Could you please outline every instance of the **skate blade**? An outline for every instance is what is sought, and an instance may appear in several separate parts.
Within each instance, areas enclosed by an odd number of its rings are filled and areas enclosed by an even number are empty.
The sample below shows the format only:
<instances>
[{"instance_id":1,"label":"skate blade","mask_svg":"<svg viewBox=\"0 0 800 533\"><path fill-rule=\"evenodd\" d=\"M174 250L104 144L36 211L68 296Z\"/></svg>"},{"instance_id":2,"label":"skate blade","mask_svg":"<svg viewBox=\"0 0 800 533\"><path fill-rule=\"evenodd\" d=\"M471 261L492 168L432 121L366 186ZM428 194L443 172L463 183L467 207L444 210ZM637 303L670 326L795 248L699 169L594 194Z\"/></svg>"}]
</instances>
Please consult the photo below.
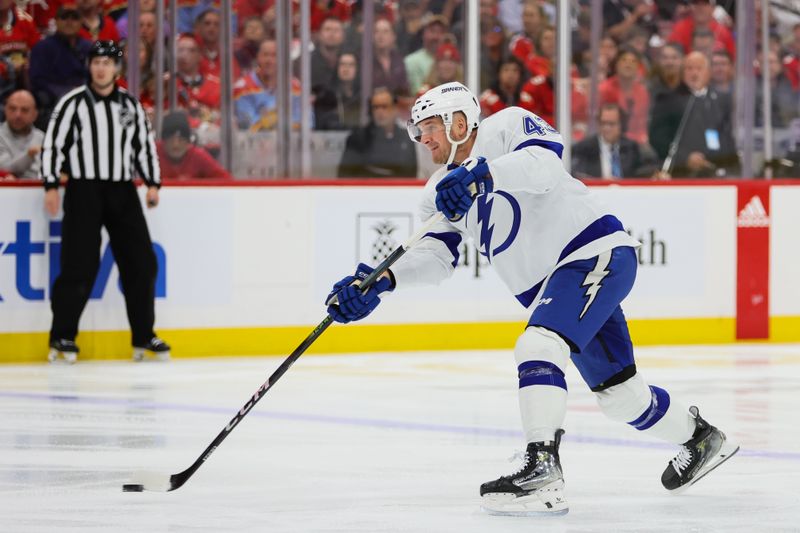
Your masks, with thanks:
<instances>
[{"instance_id":1,"label":"skate blade","mask_svg":"<svg viewBox=\"0 0 800 533\"><path fill-rule=\"evenodd\" d=\"M739 451L740 447L738 444L730 442L726 438L717 454L705 465L699 474L694 477L691 481L682 486L670 491L671 494L680 494L696 483L716 468L729 459Z\"/></svg>"},{"instance_id":2,"label":"skate blade","mask_svg":"<svg viewBox=\"0 0 800 533\"><path fill-rule=\"evenodd\" d=\"M60 352L56 350L51 349L48 354L48 360L50 363L57 364L61 363L70 364L74 364L77 360L77 354L69 352Z\"/></svg>"},{"instance_id":3,"label":"skate blade","mask_svg":"<svg viewBox=\"0 0 800 533\"><path fill-rule=\"evenodd\" d=\"M482 497L483 502L482 507L486 513L496 516L515 516L524 517L547 516L558 516L567 514L569 510L568 504L563 493L563 482L554 482L530 494L518 497L507 493L493 493L487 494Z\"/></svg>"}]
</instances>

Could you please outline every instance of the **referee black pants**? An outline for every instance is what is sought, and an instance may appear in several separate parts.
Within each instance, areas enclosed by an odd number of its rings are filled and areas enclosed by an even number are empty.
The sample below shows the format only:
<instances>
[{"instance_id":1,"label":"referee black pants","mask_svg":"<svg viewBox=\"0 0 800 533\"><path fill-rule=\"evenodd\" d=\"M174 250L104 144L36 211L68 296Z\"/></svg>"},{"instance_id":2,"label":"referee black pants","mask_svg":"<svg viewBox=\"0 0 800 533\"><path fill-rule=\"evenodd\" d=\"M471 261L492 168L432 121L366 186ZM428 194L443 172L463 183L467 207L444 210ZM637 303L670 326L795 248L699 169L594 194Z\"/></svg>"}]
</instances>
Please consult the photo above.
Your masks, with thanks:
<instances>
[{"instance_id":1,"label":"referee black pants","mask_svg":"<svg viewBox=\"0 0 800 533\"><path fill-rule=\"evenodd\" d=\"M64 197L60 264L61 270L54 283L51 298L53 317L50 339L76 339L79 320L91 293L100 264L101 227L105 226L109 235L110 243L119 272L132 334L132 344L144 346L153 337L155 286L157 264L146 222L135 186L132 182L117 182L68 180Z\"/></svg>"}]
</instances>

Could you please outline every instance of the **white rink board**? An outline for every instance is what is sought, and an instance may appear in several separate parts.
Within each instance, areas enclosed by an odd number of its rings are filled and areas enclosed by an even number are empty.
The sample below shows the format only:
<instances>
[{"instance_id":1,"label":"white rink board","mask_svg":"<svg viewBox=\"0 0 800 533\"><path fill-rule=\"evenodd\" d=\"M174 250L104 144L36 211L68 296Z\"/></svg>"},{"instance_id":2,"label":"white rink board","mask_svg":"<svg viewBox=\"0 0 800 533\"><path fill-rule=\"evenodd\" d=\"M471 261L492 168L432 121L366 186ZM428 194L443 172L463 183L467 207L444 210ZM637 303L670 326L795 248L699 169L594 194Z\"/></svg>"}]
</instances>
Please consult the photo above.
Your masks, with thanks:
<instances>
[{"instance_id":1,"label":"white rink board","mask_svg":"<svg viewBox=\"0 0 800 533\"><path fill-rule=\"evenodd\" d=\"M635 288L623 304L627 316L635 318L733 317L735 313L736 277L736 187L615 187L594 189L618 216L628 231L642 243L639 253L640 263Z\"/></svg>"},{"instance_id":2,"label":"white rink board","mask_svg":"<svg viewBox=\"0 0 800 533\"><path fill-rule=\"evenodd\" d=\"M395 228L385 240L384 248L403 241L420 223L415 213L422 187L165 187L159 208L146 212L152 238L164 251L165 296L157 299L158 328L249 327L316 324L324 315L323 301L332 283L351 272L358 260L369 259L379 235L373 228L387 221ZM733 317L735 313L735 187L601 187L594 190L617 209L624 224L645 241L638 283L624 305L629 318ZM41 189L5 188L0 198L0 332L35 332L49 329L50 314L48 296L27 300L18 291L19 263L30 262L24 282L48 295L49 256L59 238L49 236L49 225L42 208ZM367 320L376 323L466 322L523 320L527 315L481 257L476 266L474 249L469 249L467 266L460 266L453 278L438 287L401 291L388 297L380 312ZM112 269L102 298L91 300L80 326L82 330L118 330L128 328L116 268ZM19 254L17 228L21 222L30 228L31 249L42 247L42 253ZM789 239L790 230L774 230L780 239Z\"/></svg>"},{"instance_id":3,"label":"white rink board","mask_svg":"<svg viewBox=\"0 0 800 533\"><path fill-rule=\"evenodd\" d=\"M800 312L800 243L798 239L798 229L800 225L800 187L782 186L771 187L770 204L771 227L770 232L770 314L778 316L797 316Z\"/></svg>"}]
</instances>

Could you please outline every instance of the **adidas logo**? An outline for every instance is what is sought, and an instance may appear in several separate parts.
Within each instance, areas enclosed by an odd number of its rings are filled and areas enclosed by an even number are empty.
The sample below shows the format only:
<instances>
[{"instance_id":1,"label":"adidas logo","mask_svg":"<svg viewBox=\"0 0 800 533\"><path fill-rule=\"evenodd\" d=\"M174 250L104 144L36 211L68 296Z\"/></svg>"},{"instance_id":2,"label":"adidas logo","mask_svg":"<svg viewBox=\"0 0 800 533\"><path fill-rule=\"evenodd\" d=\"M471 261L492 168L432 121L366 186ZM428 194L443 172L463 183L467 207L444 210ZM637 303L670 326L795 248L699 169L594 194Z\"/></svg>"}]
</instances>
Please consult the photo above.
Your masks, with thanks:
<instances>
[{"instance_id":1,"label":"adidas logo","mask_svg":"<svg viewBox=\"0 0 800 533\"><path fill-rule=\"evenodd\" d=\"M761 227L768 227L770 222L765 208L759 196L754 195L739 213L737 220L737 226L754 228Z\"/></svg>"}]
</instances>

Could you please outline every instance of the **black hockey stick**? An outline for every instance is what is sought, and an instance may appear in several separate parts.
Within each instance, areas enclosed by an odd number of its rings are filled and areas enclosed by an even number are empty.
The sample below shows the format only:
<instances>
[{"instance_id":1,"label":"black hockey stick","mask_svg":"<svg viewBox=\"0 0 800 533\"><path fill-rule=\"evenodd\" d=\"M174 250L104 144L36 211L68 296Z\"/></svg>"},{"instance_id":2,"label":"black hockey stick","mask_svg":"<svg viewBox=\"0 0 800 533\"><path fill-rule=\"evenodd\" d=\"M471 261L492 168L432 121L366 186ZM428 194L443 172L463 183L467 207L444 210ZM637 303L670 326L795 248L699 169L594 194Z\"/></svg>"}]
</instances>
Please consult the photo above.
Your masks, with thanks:
<instances>
[{"instance_id":1,"label":"black hockey stick","mask_svg":"<svg viewBox=\"0 0 800 533\"><path fill-rule=\"evenodd\" d=\"M669 147L667 156L663 162L661 172L667 174L671 172L673 160L683 136L687 121L695 102L696 98L692 93L683 113L674 137Z\"/></svg>"},{"instance_id":2,"label":"black hockey stick","mask_svg":"<svg viewBox=\"0 0 800 533\"><path fill-rule=\"evenodd\" d=\"M142 471L134 474L132 483L124 484L122 488L124 492L160 491L165 492L180 488L204 463L246 415L271 388L288 370L295 362L322 334L333 322L332 316L327 315L267 380L256 391L253 395L237 413L189 468L176 474L168 475L163 473ZM421 228L396 249L366 277L360 285L362 292L367 290L370 286L412 246L426 234L429 229L445 217L438 212L426 221Z\"/></svg>"}]
</instances>

